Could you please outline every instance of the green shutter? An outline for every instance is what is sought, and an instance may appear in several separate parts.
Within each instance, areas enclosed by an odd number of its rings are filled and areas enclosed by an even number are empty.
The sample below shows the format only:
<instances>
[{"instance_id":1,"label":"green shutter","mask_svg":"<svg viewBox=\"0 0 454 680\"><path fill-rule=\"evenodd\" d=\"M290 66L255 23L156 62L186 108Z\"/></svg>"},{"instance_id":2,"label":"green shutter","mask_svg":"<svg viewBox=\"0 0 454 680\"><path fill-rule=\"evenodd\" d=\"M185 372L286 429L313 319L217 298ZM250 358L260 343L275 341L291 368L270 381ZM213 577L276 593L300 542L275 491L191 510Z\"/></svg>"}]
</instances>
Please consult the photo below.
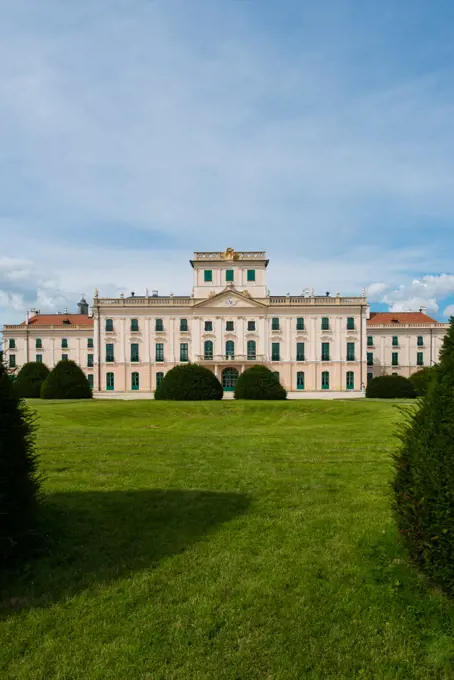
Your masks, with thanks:
<instances>
[{"instance_id":1,"label":"green shutter","mask_svg":"<svg viewBox=\"0 0 454 680\"><path fill-rule=\"evenodd\" d=\"M230 358L228 357L234 358L234 353L235 355L234 348L234 341L230 340L229 339L226 343L226 358Z\"/></svg>"},{"instance_id":2,"label":"green shutter","mask_svg":"<svg viewBox=\"0 0 454 680\"><path fill-rule=\"evenodd\" d=\"M131 389L134 390L139 390L140 382L139 372L133 372L131 375Z\"/></svg>"},{"instance_id":3,"label":"green shutter","mask_svg":"<svg viewBox=\"0 0 454 680\"><path fill-rule=\"evenodd\" d=\"M94 347L93 342L93 338L88 338L87 341L87 348L90 349Z\"/></svg>"},{"instance_id":4,"label":"green shutter","mask_svg":"<svg viewBox=\"0 0 454 680\"><path fill-rule=\"evenodd\" d=\"M392 366L398 366L399 364L398 356L398 352L393 352L392 355Z\"/></svg>"},{"instance_id":5,"label":"green shutter","mask_svg":"<svg viewBox=\"0 0 454 680\"><path fill-rule=\"evenodd\" d=\"M348 342L347 345L347 353L346 357L347 361L355 361L355 343L353 342Z\"/></svg>"},{"instance_id":6,"label":"green shutter","mask_svg":"<svg viewBox=\"0 0 454 680\"><path fill-rule=\"evenodd\" d=\"M299 390L303 390L305 387L305 376L304 372L300 371L298 372L297 373L297 389Z\"/></svg>"},{"instance_id":7,"label":"green shutter","mask_svg":"<svg viewBox=\"0 0 454 680\"><path fill-rule=\"evenodd\" d=\"M372 352L367 352L367 364L368 366L372 366L374 363L374 356Z\"/></svg>"},{"instance_id":8,"label":"green shutter","mask_svg":"<svg viewBox=\"0 0 454 680\"><path fill-rule=\"evenodd\" d=\"M322 361L329 361L330 359L330 343L328 342L323 342L322 345L321 357Z\"/></svg>"},{"instance_id":9,"label":"green shutter","mask_svg":"<svg viewBox=\"0 0 454 680\"><path fill-rule=\"evenodd\" d=\"M155 331L160 332L162 332L164 329L163 324L163 320L161 319L156 319L155 324Z\"/></svg>"},{"instance_id":10,"label":"green shutter","mask_svg":"<svg viewBox=\"0 0 454 680\"><path fill-rule=\"evenodd\" d=\"M65 349L68 348L68 342L66 338L63 338L61 341L61 346L62 350L64 347Z\"/></svg>"},{"instance_id":11,"label":"green shutter","mask_svg":"<svg viewBox=\"0 0 454 680\"><path fill-rule=\"evenodd\" d=\"M88 374L87 377L88 382L91 389L93 390L94 386L94 378L93 374Z\"/></svg>"},{"instance_id":12,"label":"green shutter","mask_svg":"<svg viewBox=\"0 0 454 680\"><path fill-rule=\"evenodd\" d=\"M212 282L212 270L204 270L204 281L207 282Z\"/></svg>"},{"instance_id":13,"label":"green shutter","mask_svg":"<svg viewBox=\"0 0 454 680\"><path fill-rule=\"evenodd\" d=\"M187 319L180 319L180 331L184 332L188 331L188 323Z\"/></svg>"},{"instance_id":14,"label":"green shutter","mask_svg":"<svg viewBox=\"0 0 454 680\"><path fill-rule=\"evenodd\" d=\"M248 331L254 331L256 330L256 326L255 321L248 321Z\"/></svg>"},{"instance_id":15,"label":"green shutter","mask_svg":"<svg viewBox=\"0 0 454 680\"><path fill-rule=\"evenodd\" d=\"M87 357L87 366L89 367L93 367L93 354L88 354Z\"/></svg>"},{"instance_id":16,"label":"green shutter","mask_svg":"<svg viewBox=\"0 0 454 680\"><path fill-rule=\"evenodd\" d=\"M213 358L213 342L209 340L204 342L204 359L207 360L212 360Z\"/></svg>"},{"instance_id":17,"label":"green shutter","mask_svg":"<svg viewBox=\"0 0 454 680\"><path fill-rule=\"evenodd\" d=\"M16 349L15 339L9 339L9 349Z\"/></svg>"},{"instance_id":18,"label":"green shutter","mask_svg":"<svg viewBox=\"0 0 454 680\"><path fill-rule=\"evenodd\" d=\"M302 317L298 318L297 317L296 330L301 331L305 330L304 329L304 318L300 318Z\"/></svg>"},{"instance_id":19,"label":"green shutter","mask_svg":"<svg viewBox=\"0 0 454 680\"><path fill-rule=\"evenodd\" d=\"M346 386L347 390L353 390L354 388L354 372L352 371L348 371L346 375Z\"/></svg>"},{"instance_id":20,"label":"green shutter","mask_svg":"<svg viewBox=\"0 0 454 680\"><path fill-rule=\"evenodd\" d=\"M130 330L133 332L135 332L139 331L139 324L137 319L131 319L131 326Z\"/></svg>"},{"instance_id":21,"label":"green shutter","mask_svg":"<svg viewBox=\"0 0 454 680\"><path fill-rule=\"evenodd\" d=\"M114 373L112 372L108 372L106 375L106 389L109 390L114 390Z\"/></svg>"},{"instance_id":22,"label":"green shutter","mask_svg":"<svg viewBox=\"0 0 454 680\"><path fill-rule=\"evenodd\" d=\"M255 282L256 278L256 271L254 270L247 270L247 281L250 282Z\"/></svg>"},{"instance_id":23,"label":"green shutter","mask_svg":"<svg viewBox=\"0 0 454 680\"><path fill-rule=\"evenodd\" d=\"M163 362L164 360L164 344L162 343L156 343L155 352L156 356L155 357L156 362Z\"/></svg>"},{"instance_id":24,"label":"green shutter","mask_svg":"<svg viewBox=\"0 0 454 680\"><path fill-rule=\"evenodd\" d=\"M424 346L424 340L423 336L418 336L417 341L417 345L420 346Z\"/></svg>"},{"instance_id":25,"label":"green shutter","mask_svg":"<svg viewBox=\"0 0 454 680\"><path fill-rule=\"evenodd\" d=\"M42 354L37 354L35 359L37 363L42 363Z\"/></svg>"},{"instance_id":26,"label":"green shutter","mask_svg":"<svg viewBox=\"0 0 454 680\"><path fill-rule=\"evenodd\" d=\"M374 345L374 340L373 336L368 336L367 339L367 346L369 346L369 347Z\"/></svg>"},{"instance_id":27,"label":"green shutter","mask_svg":"<svg viewBox=\"0 0 454 680\"><path fill-rule=\"evenodd\" d=\"M329 373L328 371L324 371L323 373L322 371L322 389L329 389L330 385L330 378Z\"/></svg>"},{"instance_id":28,"label":"green shutter","mask_svg":"<svg viewBox=\"0 0 454 680\"><path fill-rule=\"evenodd\" d=\"M247 359L250 360L255 360L256 358L256 342L253 340L251 340L247 342Z\"/></svg>"},{"instance_id":29,"label":"green shutter","mask_svg":"<svg viewBox=\"0 0 454 680\"><path fill-rule=\"evenodd\" d=\"M106 319L105 326L105 330L108 331L113 331L113 320L111 319Z\"/></svg>"},{"instance_id":30,"label":"green shutter","mask_svg":"<svg viewBox=\"0 0 454 680\"><path fill-rule=\"evenodd\" d=\"M139 362L139 344L137 343L132 343L130 347L130 358L131 362Z\"/></svg>"},{"instance_id":31,"label":"green shutter","mask_svg":"<svg viewBox=\"0 0 454 680\"><path fill-rule=\"evenodd\" d=\"M159 386L163 380L164 374L163 372L160 372L156 373L156 387L160 387Z\"/></svg>"},{"instance_id":32,"label":"green shutter","mask_svg":"<svg viewBox=\"0 0 454 680\"><path fill-rule=\"evenodd\" d=\"M37 337L35 345L36 349L42 349L42 339L38 338Z\"/></svg>"},{"instance_id":33,"label":"green shutter","mask_svg":"<svg viewBox=\"0 0 454 680\"><path fill-rule=\"evenodd\" d=\"M10 354L9 357L9 368L15 368L16 366L16 356L12 354Z\"/></svg>"},{"instance_id":34,"label":"green shutter","mask_svg":"<svg viewBox=\"0 0 454 680\"><path fill-rule=\"evenodd\" d=\"M399 346L399 340L398 336L393 336L392 341L392 345L395 346Z\"/></svg>"},{"instance_id":35,"label":"green shutter","mask_svg":"<svg viewBox=\"0 0 454 680\"><path fill-rule=\"evenodd\" d=\"M424 353L422 352L418 352L417 355L417 365L419 366L423 366L424 364Z\"/></svg>"},{"instance_id":36,"label":"green shutter","mask_svg":"<svg viewBox=\"0 0 454 680\"><path fill-rule=\"evenodd\" d=\"M233 282L234 280L234 270L226 270L226 282Z\"/></svg>"},{"instance_id":37,"label":"green shutter","mask_svg":"<svg viewBox=\"0 0 454 680\"><path fill-rule=\"evenodd\" d=\"M354 330L355 328L355 321L353 317L348 317L347 320L347 330Z\"/></svg>"},{"instance_id":38,"label":"green shutter","mask_svg":"<svg viewBox=\"0 0 454 680\"><path fill-rule=\"evenodd\" d=\"M106 362L113 362L114 360L114 345L109 343L107 344L106 345Z\"/></svg>"},{"instance_id":39,"label":"green shutter","mask_svg":"<svg viewBox=\"0 0 454 680\"><path fill-rule=\"evenodd\" d=\"M329 330L329 318L327 317L323 317L321 321L321 329L325 331Z\"/></svg>"},{"instance_id":40,"label":"green shutter","mask_svg":"<svg viewBox=\"0 0 454 680\"><path fill-rule=\"evenodd\" d=\"M280 343L276 342L278 343L272 343L272 361L280 361Z\"/></svg>"},{"instance_id":41,"label":"green shutter","mask_svg":"<svg viewBox=\"0 0 454 680\"><path fill-rule=\"evenodd\" d=\"M272 318L272 330L279 330L280 327L279 318Z\"/></svg>"},{"instance_id":42,"label":"green shutter","mask_svg":"<svg viewBox=\"0 0 454 680\"><path fill-rule=\"evenodd\" d=\"M226 331L234 331L234 322L232 321L227 321L226 324Z\"/></svg>"},{"instance_id":43,"label":"green shutter","mask_svg":"<svg viewBox=\"0 0 454 680\"><path fill-rule=\"evenodd\" d=\"M188 343L181 343L180 346L180 362L187 362L188 360Z\"/></svg>"},{"instance_id":44,"label":"green shutter","mask_svg":"<svg viewBox=\"0 0 454 680\"><path fill-rule=\"evenodd\" d=\"M296 360L299 361L305 361L305 343L303 342L298 342L296 348Z\"/></svg>"}]
</instances>

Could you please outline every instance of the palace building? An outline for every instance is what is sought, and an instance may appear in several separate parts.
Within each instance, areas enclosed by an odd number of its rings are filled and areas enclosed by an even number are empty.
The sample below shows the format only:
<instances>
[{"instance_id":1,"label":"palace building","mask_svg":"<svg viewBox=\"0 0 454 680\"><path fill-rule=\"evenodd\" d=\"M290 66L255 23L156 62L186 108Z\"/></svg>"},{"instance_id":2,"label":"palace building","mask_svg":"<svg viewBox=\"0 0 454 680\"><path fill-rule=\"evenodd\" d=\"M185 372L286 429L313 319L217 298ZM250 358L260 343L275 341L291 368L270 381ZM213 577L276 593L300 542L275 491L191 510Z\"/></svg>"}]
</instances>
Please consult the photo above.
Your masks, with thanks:
<instances>
[{"instance_id":1,"label":"palace building","mask_svg":"<svg viewBox=\"0 0 454 680\"><path fill-rule=\"evenodd\" d=\"M385 372L408 376L423 366L429 366L436 362L448 324L440 324L422 311L415 313L371 313L364 291L359 297L318 296L308 291L300 296L271 296L267 284L268 261L265 252L237 252L230 248L223 252L196 252L190 263L193 269L193 289L189 296L162 296L157 293L104 298L96 290L91 309L83 297L78 305L79 314L41 314L35 309L21 325L4 325L2 346L10 368L19 367L28 361L43 361L50 369L61 359L73 359L83 368L97 396L150 398L166 372L179 363L196 361L212 370L222 383L227 397L232 392L238 375L248 367L257 363L264 364L276 373L291 398L309 396L360 396L367 379Z\"/></svg>"}]
</instances>

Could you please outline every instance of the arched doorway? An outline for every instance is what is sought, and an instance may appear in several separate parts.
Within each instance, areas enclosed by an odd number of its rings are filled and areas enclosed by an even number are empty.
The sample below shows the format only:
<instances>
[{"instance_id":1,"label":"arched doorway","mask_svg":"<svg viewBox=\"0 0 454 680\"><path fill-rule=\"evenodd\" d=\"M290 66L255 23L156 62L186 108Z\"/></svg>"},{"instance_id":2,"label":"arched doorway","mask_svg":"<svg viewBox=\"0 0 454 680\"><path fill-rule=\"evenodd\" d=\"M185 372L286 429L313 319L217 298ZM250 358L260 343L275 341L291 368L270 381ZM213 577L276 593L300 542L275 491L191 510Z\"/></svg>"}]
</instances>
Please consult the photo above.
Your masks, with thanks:
<instances>
[{"instance_id":1,"label":"arched doorway","mask_svg":"<svg viewBox=\"0 0 454 680\"><path fill-rule=\"evenodd\" d=\"M222 384L224 391L234 391L236 382L239 374L237 368L225 368L222 372Z\"/></svg>"}]
</instances>

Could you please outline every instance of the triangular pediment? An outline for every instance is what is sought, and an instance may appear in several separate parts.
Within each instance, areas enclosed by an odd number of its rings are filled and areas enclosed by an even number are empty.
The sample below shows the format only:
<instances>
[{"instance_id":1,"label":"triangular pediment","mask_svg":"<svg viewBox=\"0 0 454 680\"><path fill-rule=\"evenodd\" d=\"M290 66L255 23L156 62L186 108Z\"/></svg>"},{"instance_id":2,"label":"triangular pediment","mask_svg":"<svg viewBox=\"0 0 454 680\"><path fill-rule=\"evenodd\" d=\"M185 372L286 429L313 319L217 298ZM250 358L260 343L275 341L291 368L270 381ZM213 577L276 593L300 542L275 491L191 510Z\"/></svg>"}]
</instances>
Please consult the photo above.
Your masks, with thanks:
<instances>
[{"instance_id":1,"label":"triangular pediment","mask_svg":"<svg viewBox=\"0 0 454 680\"><path fill-rule=\"evenodd\" d=\"M250 297L246 291L244 293L233 289L227 289L223 291L199 302L194 305L194 307L204 307L228 309L262 308L266 307L266 305Z\"/></svg>"}]
</instances>

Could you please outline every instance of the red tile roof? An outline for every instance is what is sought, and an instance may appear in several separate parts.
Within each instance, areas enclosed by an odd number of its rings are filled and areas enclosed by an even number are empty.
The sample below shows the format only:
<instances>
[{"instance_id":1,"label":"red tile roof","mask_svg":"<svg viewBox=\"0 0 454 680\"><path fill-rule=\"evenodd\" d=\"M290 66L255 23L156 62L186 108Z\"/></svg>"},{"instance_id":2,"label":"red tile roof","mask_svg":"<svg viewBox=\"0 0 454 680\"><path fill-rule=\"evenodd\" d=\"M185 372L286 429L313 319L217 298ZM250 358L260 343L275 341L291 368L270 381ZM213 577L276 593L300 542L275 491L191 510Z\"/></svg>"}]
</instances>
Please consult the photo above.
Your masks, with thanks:
<instances>
[{"instance_id":1,"label":"red tile roof","mask_svg":"<svg viewBox=\"0 0 454 680\"><path fill-rule=\"evenodd\" d=\"M91 318L87 315L77 314L40 314L34 316L29 319L29 325L38 326L49 325L62 326L81 325L89 327L93 327L93 318ZM25 326L25 322L23 322L20 326Z\"/></svg>"},{"instance_id":2,"label":"red tile roof","mask_svg":"<svg viewBox=\"0 0 454 680\"><path fill-rule=\"evenodd\" d=\"M367 326L375 325L390 324L394 324L397 326L399 324L433 324L438 322L424 313L420 312L371 312L370 318L367 322Z\"/></svg>"}]
</instances>

